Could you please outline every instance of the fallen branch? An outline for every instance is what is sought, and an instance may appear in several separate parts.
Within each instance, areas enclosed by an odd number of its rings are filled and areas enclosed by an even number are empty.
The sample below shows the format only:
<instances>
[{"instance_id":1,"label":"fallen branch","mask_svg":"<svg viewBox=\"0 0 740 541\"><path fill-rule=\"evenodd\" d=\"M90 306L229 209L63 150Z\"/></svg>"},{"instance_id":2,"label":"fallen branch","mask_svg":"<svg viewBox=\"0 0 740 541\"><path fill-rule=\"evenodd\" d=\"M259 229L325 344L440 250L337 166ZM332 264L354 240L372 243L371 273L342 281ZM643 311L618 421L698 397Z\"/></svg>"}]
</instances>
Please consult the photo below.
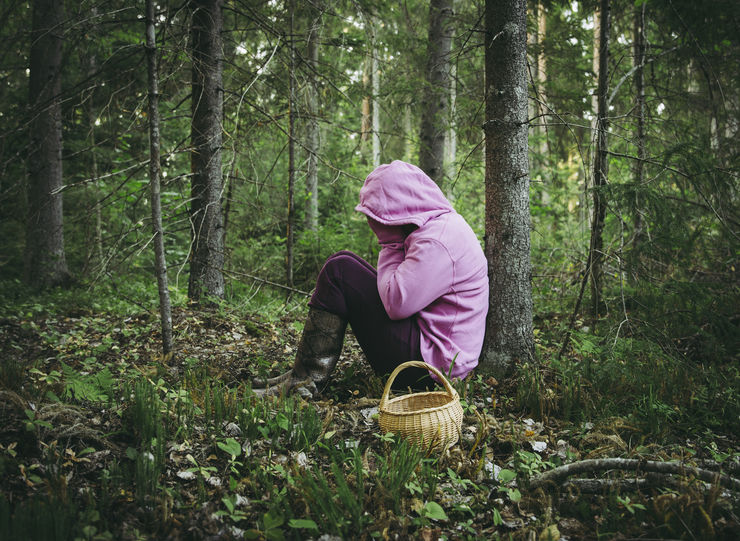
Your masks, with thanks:
<instances>
[{"instance_id":1,"label":"fallen branch","mask_svg":"<svg viewBox=\"0 0 740 541\"><path fill-rule=\"evenodd\" d=\"M566 480L562 485L563 491L567 491L572 489L579 493L586 494L603 494L608 492L623 491L628 491L632 492L652 488L668 488L676 490L685 489L685 484L682 483L672 475L667 473L662 473L648 472L645 478L599 479L589 479L579 478ZM698 481L693 485L706 491L712 490L715 485L702 481Z\"/></svg>"},{"instance_id":2,"label":"fallen branch","mask_svg":"<svg viewBox=\"0 0 740 541\"><path fill-rule=\"evenodd\" d=\"M250 279L270 286L282 289L298 294L308 297L310 297L312 293L307 292L291 287L281 284L262 278L246 273L241 272L227 269L223 269L223 273L227 274L249 278Z\"/></svg>"},{"instance_id":3,"label":"fallen branch","mask_svg":"<svg viewBox=\"0 0 740 541\"><path fill-rule=\"evenodd\" d=\"M562 489L565 491L572 489L581 494L603 494L607 492L624 491L634 492L643 489L659 487L679 488L679 484L671 475L652 473L645 478L636 479L632 478L620 479L584 479L580 478L567 480L562 485Z\"/></svg>"},{"instance_id":4,"label":"fallen branch","mask_svg":"<svg viewBox=\"0 0 740 541\"><path fill-rule=\"evenodd\" d=\"M740 462L727 460L722 462L718 462L710 460L700 460L696 462L698 467L712 471L724 470L723 471L732 476L736 476L740 475Z\"/></svg>"},{"instance_id":5,"label":"fallen branch","mask_svg":"<svg viewBox=\"0 0 740 541\"><path fill-rule=\"evenodd\" d=\"M665 474L690 475L709 483L717 483L726 488L736 491L740 491L740 480L730 476L676 462L666 462L646 461L634 459L612 458L605 459L589 459L565 465L546 472L532 479L529 485L531 489L543 488L549 485L560 485L569 477L577 474L601 472L609 470L641 471Z\"/></svg>"},{"instance_id":6,"label":"fallen branch","mask_svg":"<svg viewBox=\"0 0 740 541\"><path fill-rule=\"evenodd\" d=\"M687 489L684 485L670 474L648 473L646 478L636 479L632 478L618 479L569 479L562 484L562 493L581 495L603 495L608 493L633 492L649 489L660 489L669 488L681 493ZM733 505L738 505L740 501L740 493L724 490L721 495ZM713 491L716 487L711 483L700 481L692 484L692 488L700 490L706 493Z\"/></svg>"}]
</instances>

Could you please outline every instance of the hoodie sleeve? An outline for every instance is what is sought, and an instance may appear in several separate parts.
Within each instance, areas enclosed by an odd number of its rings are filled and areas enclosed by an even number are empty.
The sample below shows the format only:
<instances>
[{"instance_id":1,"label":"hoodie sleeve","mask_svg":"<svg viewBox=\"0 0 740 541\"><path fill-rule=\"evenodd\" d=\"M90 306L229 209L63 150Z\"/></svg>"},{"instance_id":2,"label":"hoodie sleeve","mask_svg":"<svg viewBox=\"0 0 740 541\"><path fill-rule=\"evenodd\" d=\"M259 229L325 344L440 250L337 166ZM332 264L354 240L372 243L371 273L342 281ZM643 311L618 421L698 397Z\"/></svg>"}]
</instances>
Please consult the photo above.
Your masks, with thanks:
<instances>
[{"instance_id":1,"label":"hoodie sleeve","mask_svg":"<svg viewBox=\"0 0 740 541\"><path fill-rule=\"evenodd\" d=\"M368 224L378 239L380 245L403 243L406 235L405 235L401 226L389 226L381 223L369 217L367 217Z\"/></svg>"},{"instance_id":2,"label":"hoodie sleeve","mask_svg":"<svg viewBox=\"0 0 740 541\"><path fill-rule=\"evenodd\" d=\"M385 309L389 317L394 320L404 319L413 315L429 305L449 290L453 283L454 272L453 261L444 245L434 239L422 239L416 240L408 240L406 245L399 243L385 245L381 251L378 260L378 290Z\"/></svg>"}]
</instances>

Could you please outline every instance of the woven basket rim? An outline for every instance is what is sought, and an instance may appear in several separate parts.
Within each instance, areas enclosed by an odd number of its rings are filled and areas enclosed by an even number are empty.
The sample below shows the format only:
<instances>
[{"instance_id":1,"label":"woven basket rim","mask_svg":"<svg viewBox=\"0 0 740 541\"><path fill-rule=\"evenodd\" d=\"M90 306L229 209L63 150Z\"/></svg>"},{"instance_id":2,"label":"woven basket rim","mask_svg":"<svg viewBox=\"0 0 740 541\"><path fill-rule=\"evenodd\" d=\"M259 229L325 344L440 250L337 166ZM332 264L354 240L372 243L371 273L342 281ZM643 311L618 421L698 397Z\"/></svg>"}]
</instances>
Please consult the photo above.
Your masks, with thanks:
<instances>
[{"instance_id":1,"label":"woven basket rim","mask_svg":"<svg viewBox=\"0 0 740 541\"><path fill-rule=\"evenodd\" d=\"M385 401L385 405L406 401L410 399L422 396L437 395L443 395L450 400L446 403L441 405L408 411L400 412L390 411L385 407L380 407L378 412L390 415L401 416L418 415L424 413L429 413L449 408L459 401L459 395L455 390L452 395L445 391L427 391L425 392L413 393L400 396Z\"/></svg>"}]
</instances>

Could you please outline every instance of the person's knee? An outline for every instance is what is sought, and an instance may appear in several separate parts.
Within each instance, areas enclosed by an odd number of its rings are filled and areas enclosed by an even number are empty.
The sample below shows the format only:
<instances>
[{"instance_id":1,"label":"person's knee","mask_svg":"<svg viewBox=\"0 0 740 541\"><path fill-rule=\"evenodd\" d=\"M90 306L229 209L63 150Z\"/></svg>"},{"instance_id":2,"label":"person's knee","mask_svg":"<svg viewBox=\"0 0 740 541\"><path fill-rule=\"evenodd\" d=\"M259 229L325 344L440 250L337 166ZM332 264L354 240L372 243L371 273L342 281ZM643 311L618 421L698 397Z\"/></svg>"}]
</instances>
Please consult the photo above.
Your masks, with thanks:
<instances>
[{"instance_id":1,"label":"person's knee","mask_svg":"<svg viewBox=\"0 0 740 541\"><path fill-rule=\"evenodd\" d=\"M327 259L322 270L322 273L326 273L333 274L337 272L356 267L362 265L358 260L358 256L348 251L344 250L334 254Z\"/></svg>"},{"instance_id":2,"label":"person's knee","mask_svg":"<svg viewBox=\"0 0 740 541\"><path fill-rule=\"evenodd\" d=\"M338 258L340 259L349 257L354 259L358 259L360 257L348 250L341 250L336 252L327 258L326 262L328 262Z\"/></svg>"}]
</instances>

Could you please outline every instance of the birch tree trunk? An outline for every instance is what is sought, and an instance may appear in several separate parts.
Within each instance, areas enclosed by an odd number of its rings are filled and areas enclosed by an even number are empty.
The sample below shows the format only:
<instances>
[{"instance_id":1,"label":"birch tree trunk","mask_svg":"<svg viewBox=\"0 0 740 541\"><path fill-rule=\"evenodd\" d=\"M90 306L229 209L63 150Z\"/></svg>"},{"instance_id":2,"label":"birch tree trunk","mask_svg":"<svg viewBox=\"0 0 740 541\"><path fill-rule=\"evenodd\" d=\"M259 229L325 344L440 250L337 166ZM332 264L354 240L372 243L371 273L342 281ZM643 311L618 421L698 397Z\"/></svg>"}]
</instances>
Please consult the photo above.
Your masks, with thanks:
<instances>
[{"instance_id":1,"label":"birch tree trunk","mask_svg":"<svg viewBox=\"0 0 740 541\"><path fill-rule=\"evenodd\" d=\"M423 92L420 134L419 167L437 183L441 184L444 172L445 137L448 125L450 82L450 54L453 31L452 17L453 13L453 0L432 0L429 9L429 26L427 51L426 84Z\"/></svg>"},{"instance_id":2,"label":"birch tree trunk","mask_svg":"<svg viewBox=\"0 0 740 541\"><path fill-rule=\"evenodd\" d=\"M45 288L67 283L71 278L67 267L64 246L63 223L63 198L61 190L63 185L62 150L61 72L63 37L63 0L35 0L33 4L29 78L29 101L32 112L32 119L30 123L30 149L28 159L28 215L25 254L25 280L34 287Z\"/></svg>"},{"instance_id":3,"label":"birch tree trunk","mask_svg":"<svg viewBox=\"0 0 740 541\"><path fill-rule=\"evenodd\" d=\"M457 73L455 65L450 65L450 72L451 77L450 86L450 94L447 136L445 142L445 160L444 173L447 198L452 201L453 197L452 190L452 182L455 177L456 169L457 139L457 125L455 120L456 112L457 91L456 76Z\"/></svg>"},{"instance_id":4,"label":"birch tree trunk","mask_svg":"<svg viewBox=\"0 0 740 541\"><path fill-rule=\"evenodd\" d=\"M380 77L378 59L378 51L374 29L373 31L373 41L371 65L372 95L372 157L373 167L378 167L381 162L380 122L380 107L379 103L380 83Z\"/></svg>"},{"instance_id":5,"label":"birch tree trunk","mask_svg":"<svg viewBox=\"0 0 740 541\"><path fill-rule=\"evenodd\" d=\"M313 231L318 230L318 158L320 142L318 115L319 117L317 72L319 57L319 34L321 26L320 12L316 8L312 8L308 17L309 25L307 40L307 56L306 61L308 69L308 82L306 92L306 98L308 111L308 122L306 128L306 150L308 154L307 160L305 224L306 229Z\"/></svg>"},{"instance_id":6,"label":"birch tree trunk","mask_svg":"<svg viewBox=\"0 0 740 541\"><path fill-rule=\"evenodd\" d=\"M593 47L592 70L594 75L598 87L598 79L600 60L600 46L601 24L601 13L597 9L594 14L593 41ZM598 100L598 91L596 88L591 98L591 110L593 114L591 122L591 130L592 152L595 145L597 134L597 122Z\"/></svg>"},{"instance_id":7,"label":"birch tree trunk","mask_svg":"<svg viewBox=\"0 0 740 541\"><path fill-rule=\"evenodd\" d=\"M540 164L543 171L547 171L549 166L548 156L549 152L547 133L547 112L544 105L547 95L545 89L547 81L547 70L546 57L544 53L544 43L546 35L547 22L545 7L543 3L539 1L536 3L537 11L537 48L534 56L536 65L535 74L535 83L537 87L537 118L535 131ZM543 180L541 203L546 206L550 203L549 185Z\"/></svg>"},{"instance_id":8,"label":"birch tree trunk","mask_svg":"<svg viewBox=\"0 0 740 541\"><path fill-rule=\"evenodd\" d=\"M502 377L510 372L516 362L534 358L531 281L528 149L526 42L526 0L487 0L485 8L485 81L486 117L485 128L486 162L486 234L485 251L488 262L490 291L486 333L480 360L481 371Z\"/></svg>"},{"instance_id":9,"label":"birch tree trunk","mask_svg":"<svg viewBox=\"0 0 740 541\"><path fill-rule=\"evenodd\" d=\"M203 295L219 298L224 296L223 266L224 262L223 225L221 202L223 184L221 164L223 101L222 68L222 0L190 0L192 15L191 39L192 59L191 187L192 252L188 295L191 300L199 301Z\"/></svg>"},{"instance_id":10,"label":"birch tree trunk","mask_svg":"<svg viewBox=\"0 0 740 541\"><path fill-rule=\"evenodd\" d=\"M150 151L149 171L152 225L154 237L155 267L159 292L163 353L167 356L172 350L172 321L166 262L164 249L161 204L160 189L160 141L158 99L158 76L156 51L154 0L147 0L146 7L146 47L148 82L148 104Z\"/></svg>"},{"instance_id":11,"label":"birch tree trunk","mask_svg":"<svg viewBox=\"0 0 740 541\"><path fill-rule=\"evenodd\" d=\"M371 152L371 160L374 168L380 165L381 155L380 132L380 107L378 101L380 87L378 57L378 51L376 43L375 22L372 16L361 12L365 27L367 38L370 44L368 48L370 52L369 56L366 56L363 68L363 87L367 90L361 105L361 147L366 157L366 142L370 136L372 141Z\"/></svg>"},{"instance_id":12,"label":"birch tree trunk","mask_svg":"<svg viewBox=\"0 0 740 541\"><path fill-rule=\"evenodd\" d=\"M371 77L372 63L371 56L367 55L364 60L363 65L363 69L362 80L365 91L361 105L361 145L363 148L370 136L372 128L371 109L372 93Z\"/></svg>"},{"instance_id":13,"label":"birch tree trunk","mask_svg":"<svg viewBox=\"0 0 740 541\"><path fill-rule=\"evenodd\" d=\"M600 312L602 287L603 268L603 233L606 211L605 188L608 178L608 143L607 139L608 129L608 75L610 20L610 0L601 0L599 11L600 28L599 37L599 60L598 73L596 123L595 128L595 142L593 164L593 210L591 228L591 236L587 268L590 274L591 284L592 317L596 320Z\"/></svg>"}]
</instances>

